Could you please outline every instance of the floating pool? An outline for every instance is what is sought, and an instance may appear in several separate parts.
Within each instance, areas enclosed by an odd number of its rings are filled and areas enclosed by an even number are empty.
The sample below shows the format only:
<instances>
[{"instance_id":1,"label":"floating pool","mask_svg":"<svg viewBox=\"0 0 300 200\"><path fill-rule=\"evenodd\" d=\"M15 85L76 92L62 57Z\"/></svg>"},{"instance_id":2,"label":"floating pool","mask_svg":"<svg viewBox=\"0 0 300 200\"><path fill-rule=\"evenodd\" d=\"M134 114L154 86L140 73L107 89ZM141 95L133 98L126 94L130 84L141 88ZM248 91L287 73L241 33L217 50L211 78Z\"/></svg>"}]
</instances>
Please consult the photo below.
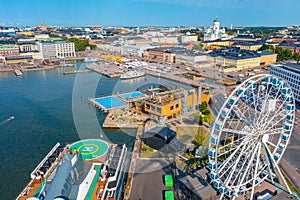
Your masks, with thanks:
<instances>
[{"instance_id":1,"label":"floating pool","mask_svg":"<svg viewBox=\"0 0 300 200\"><path fill-rule=\"evenodd\" d=\"M81 153L83 161L84 160L89 160L97 158L102 156L108 152L109 145L108 147L108 145L105 141L97 139L87 139L89 140L84 140L76 142L71 145L69 149L73 151L74 149L74 148Z\"/></svg>"},{"instance_id":2,"label":"floating pool","mask_svg":"<svg viewBox=\"0 0 300 200\"><path fill-rule=\"evenodd\" d=\"M126 104L126 103L112 96L107 96L109 97L97 98L95 100L96 102L107 109L123 106L127 105Z\"/></svg>"},{"instance_id":3,"label":"floating pool","mask_svg":"<svg viewBox=\"0 0 300 200\"><path fill-rule=\"evenodd\" d=\"M140 97L144 96L144 94L138 91L133 92L124 94L121 94L120 97L122 97L124 99L128 99L133 98Z\"/></svg>"}]
</instances>

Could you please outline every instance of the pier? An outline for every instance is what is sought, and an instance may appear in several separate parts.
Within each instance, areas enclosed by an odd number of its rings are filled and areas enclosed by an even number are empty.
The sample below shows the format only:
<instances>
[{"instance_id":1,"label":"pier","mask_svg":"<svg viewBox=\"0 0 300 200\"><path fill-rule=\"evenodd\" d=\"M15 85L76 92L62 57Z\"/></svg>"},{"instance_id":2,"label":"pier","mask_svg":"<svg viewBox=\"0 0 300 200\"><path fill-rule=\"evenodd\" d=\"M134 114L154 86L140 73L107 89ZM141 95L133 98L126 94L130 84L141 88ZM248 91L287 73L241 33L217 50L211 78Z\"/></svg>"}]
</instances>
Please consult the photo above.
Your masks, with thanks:
<instances>
[{"instance_id":1,"label":"pier","mask_svg":"<svg viewBox=\"0 0 300 200\"><path fill-rule=\"evenodd\" d=\"M143 70L145 73L152 76L164 78L170 80L184 84L186 84L195 87L203 87L205 89L209 89L207 85L204 83L200 82L196 80L192 80L181 77L174 74L164 73L159 73L148 70Z\"/></svg>"},{"instance_id":2,"label":"pier","mask_svg":"<svg viewBox=\"0 0 300 200\"><path fill-rule=\"evenodd\" d=\"M93 99L89 99L88 102L94 106L96 108L101 111L105 113L108 113L110 111L107 109L103 106L102 106L99 104Z\"/></svg>"},{"instance_id":3,"label":"pier","mask_svg":"<svg viewBox=\"0 0 300 200\"><path fill-rule=\"evenodd\" d=\"M69 71L63 72L63 75L73 74L84 73L90 72L90 70L71 70L73 71Z\"/></svg>"},{"instance_id":4,"label":"pier","mask_svg":"<svg viewBox=\"0 0 300 200\"><path fill-rule=\"evenodd\" d=\"M23 72L19 69L14 69L14 74L15 72L16 76L22 76L23 74Z\"/></svg>"},{"instance_id":5,"label":"pier","mask_svg":"<svg viewBox=\"0 0 300 200\"><path fill-rule=\"evenodd\" d=\"M143 124L138 127L136 138L134 145L133 153L132 154L130 168L129 168L127 181L124 193L124 200L128 200L130 199L132 183L133 183L133 176L135 172L136 162L136 161L139 157L139 150L141 142L141 138L140 137L144 132L144 128L145 124Z\"/></svg>"},{"instance_id":6,"label":"pier","mask_svg":"<svg viewBox=\"0 0 300 200\"><path fill-rule=\"evenodd\" d=\"M104 66L102 66L98 64L95 63L90 66L87 66L86 68L95 72L101 74L110 78L115 78L120 77L123 73L124 72L116 71L116 68L112 67Z\"/></svg>"}]
</instances>

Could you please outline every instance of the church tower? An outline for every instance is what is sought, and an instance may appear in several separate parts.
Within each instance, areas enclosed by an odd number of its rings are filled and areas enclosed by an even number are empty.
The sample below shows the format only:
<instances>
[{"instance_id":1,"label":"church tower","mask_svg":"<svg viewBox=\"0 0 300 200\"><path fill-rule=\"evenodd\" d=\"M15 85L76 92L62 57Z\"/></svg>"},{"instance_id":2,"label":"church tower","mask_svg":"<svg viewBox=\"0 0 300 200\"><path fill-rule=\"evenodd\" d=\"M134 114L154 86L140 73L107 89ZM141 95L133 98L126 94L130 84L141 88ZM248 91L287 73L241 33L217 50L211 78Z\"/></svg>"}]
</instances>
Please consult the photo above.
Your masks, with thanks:
<instances>
[{"instance_id":1,"label":"church tower","mask_svg":"<svg viewBox=\"0 0 300 200\"><path fill-rule=\"evenodd\" d=\"M213 29L215 34L218 34L220 29L220 23L218 19L218 17L216 17L216 18L213 22Z\"/></svg>"}]
</instances>

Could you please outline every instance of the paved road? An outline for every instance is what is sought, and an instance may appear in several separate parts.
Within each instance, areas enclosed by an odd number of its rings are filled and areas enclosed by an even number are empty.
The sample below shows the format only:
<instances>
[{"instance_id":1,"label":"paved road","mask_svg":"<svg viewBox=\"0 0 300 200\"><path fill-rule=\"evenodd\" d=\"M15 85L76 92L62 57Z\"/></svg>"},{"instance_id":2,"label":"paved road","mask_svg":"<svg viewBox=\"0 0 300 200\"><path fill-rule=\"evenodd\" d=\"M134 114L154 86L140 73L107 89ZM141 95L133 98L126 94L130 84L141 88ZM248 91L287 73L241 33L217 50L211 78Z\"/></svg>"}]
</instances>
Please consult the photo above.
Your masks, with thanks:
<instances>
[{"instance_id":1,"label":"paved road","mask_svg":"<svg viewBox=\"0 0 300 200\"><path fill-rule=\"evenodd\" d=\"M294 125L294 129L290 140L290 143L287 148L284 154L283 158L280 162L280 166L282 167L285 174L287 175L289 179L297 189L299 192L300 190L300 112L298 112L300 111L296 112L296 119L298 120L295 120L297 124Z\"/></svg>"},{"instance_id":2,"label":"paved road","mask_svg":"<svg viewBox=\"0 0 300 200\"><path fill-rule=\"evenodd\" d=\"M291 165L300 175L300 113L298 112L296 112L296 119L297 117L296 123L298 123L294 125L294 128L291 139L290 138L290 143L287 148L284 155L284 159L291 164ZM300 183L300 180L299 181Z\"/></svg>"}]
</instances>

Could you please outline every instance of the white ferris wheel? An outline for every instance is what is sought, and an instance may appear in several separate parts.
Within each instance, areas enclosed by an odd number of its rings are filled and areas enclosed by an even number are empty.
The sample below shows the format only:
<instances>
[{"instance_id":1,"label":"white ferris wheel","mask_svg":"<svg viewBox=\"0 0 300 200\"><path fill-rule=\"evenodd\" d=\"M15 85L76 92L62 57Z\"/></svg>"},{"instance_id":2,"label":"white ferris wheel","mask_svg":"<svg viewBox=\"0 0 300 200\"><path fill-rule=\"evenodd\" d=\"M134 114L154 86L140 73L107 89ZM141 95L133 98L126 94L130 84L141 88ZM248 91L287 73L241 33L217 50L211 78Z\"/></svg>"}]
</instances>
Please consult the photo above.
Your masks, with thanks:
<instances>
[{"instance_id":1,"label":"white ferris wheel","mask_svg":"<svg viewBox=\"0 0 300 200\"><path fill-rule=\"evenodd\" d=\"M254 188L267 179L273 182L283 181L291 194L291 192L279 168L278 164L283 155L291 137L295 115L295 103L292 91L289 86L283 79L269 75L264 74L251 77L236 88L226 100L220 110L213 127L212 127L208 153L209 159L210 177L213 185L221 194L221 200L225 195L234 199L238 196L251 192L250 199L253 199Z\"/></svg>"}]
</instances>

